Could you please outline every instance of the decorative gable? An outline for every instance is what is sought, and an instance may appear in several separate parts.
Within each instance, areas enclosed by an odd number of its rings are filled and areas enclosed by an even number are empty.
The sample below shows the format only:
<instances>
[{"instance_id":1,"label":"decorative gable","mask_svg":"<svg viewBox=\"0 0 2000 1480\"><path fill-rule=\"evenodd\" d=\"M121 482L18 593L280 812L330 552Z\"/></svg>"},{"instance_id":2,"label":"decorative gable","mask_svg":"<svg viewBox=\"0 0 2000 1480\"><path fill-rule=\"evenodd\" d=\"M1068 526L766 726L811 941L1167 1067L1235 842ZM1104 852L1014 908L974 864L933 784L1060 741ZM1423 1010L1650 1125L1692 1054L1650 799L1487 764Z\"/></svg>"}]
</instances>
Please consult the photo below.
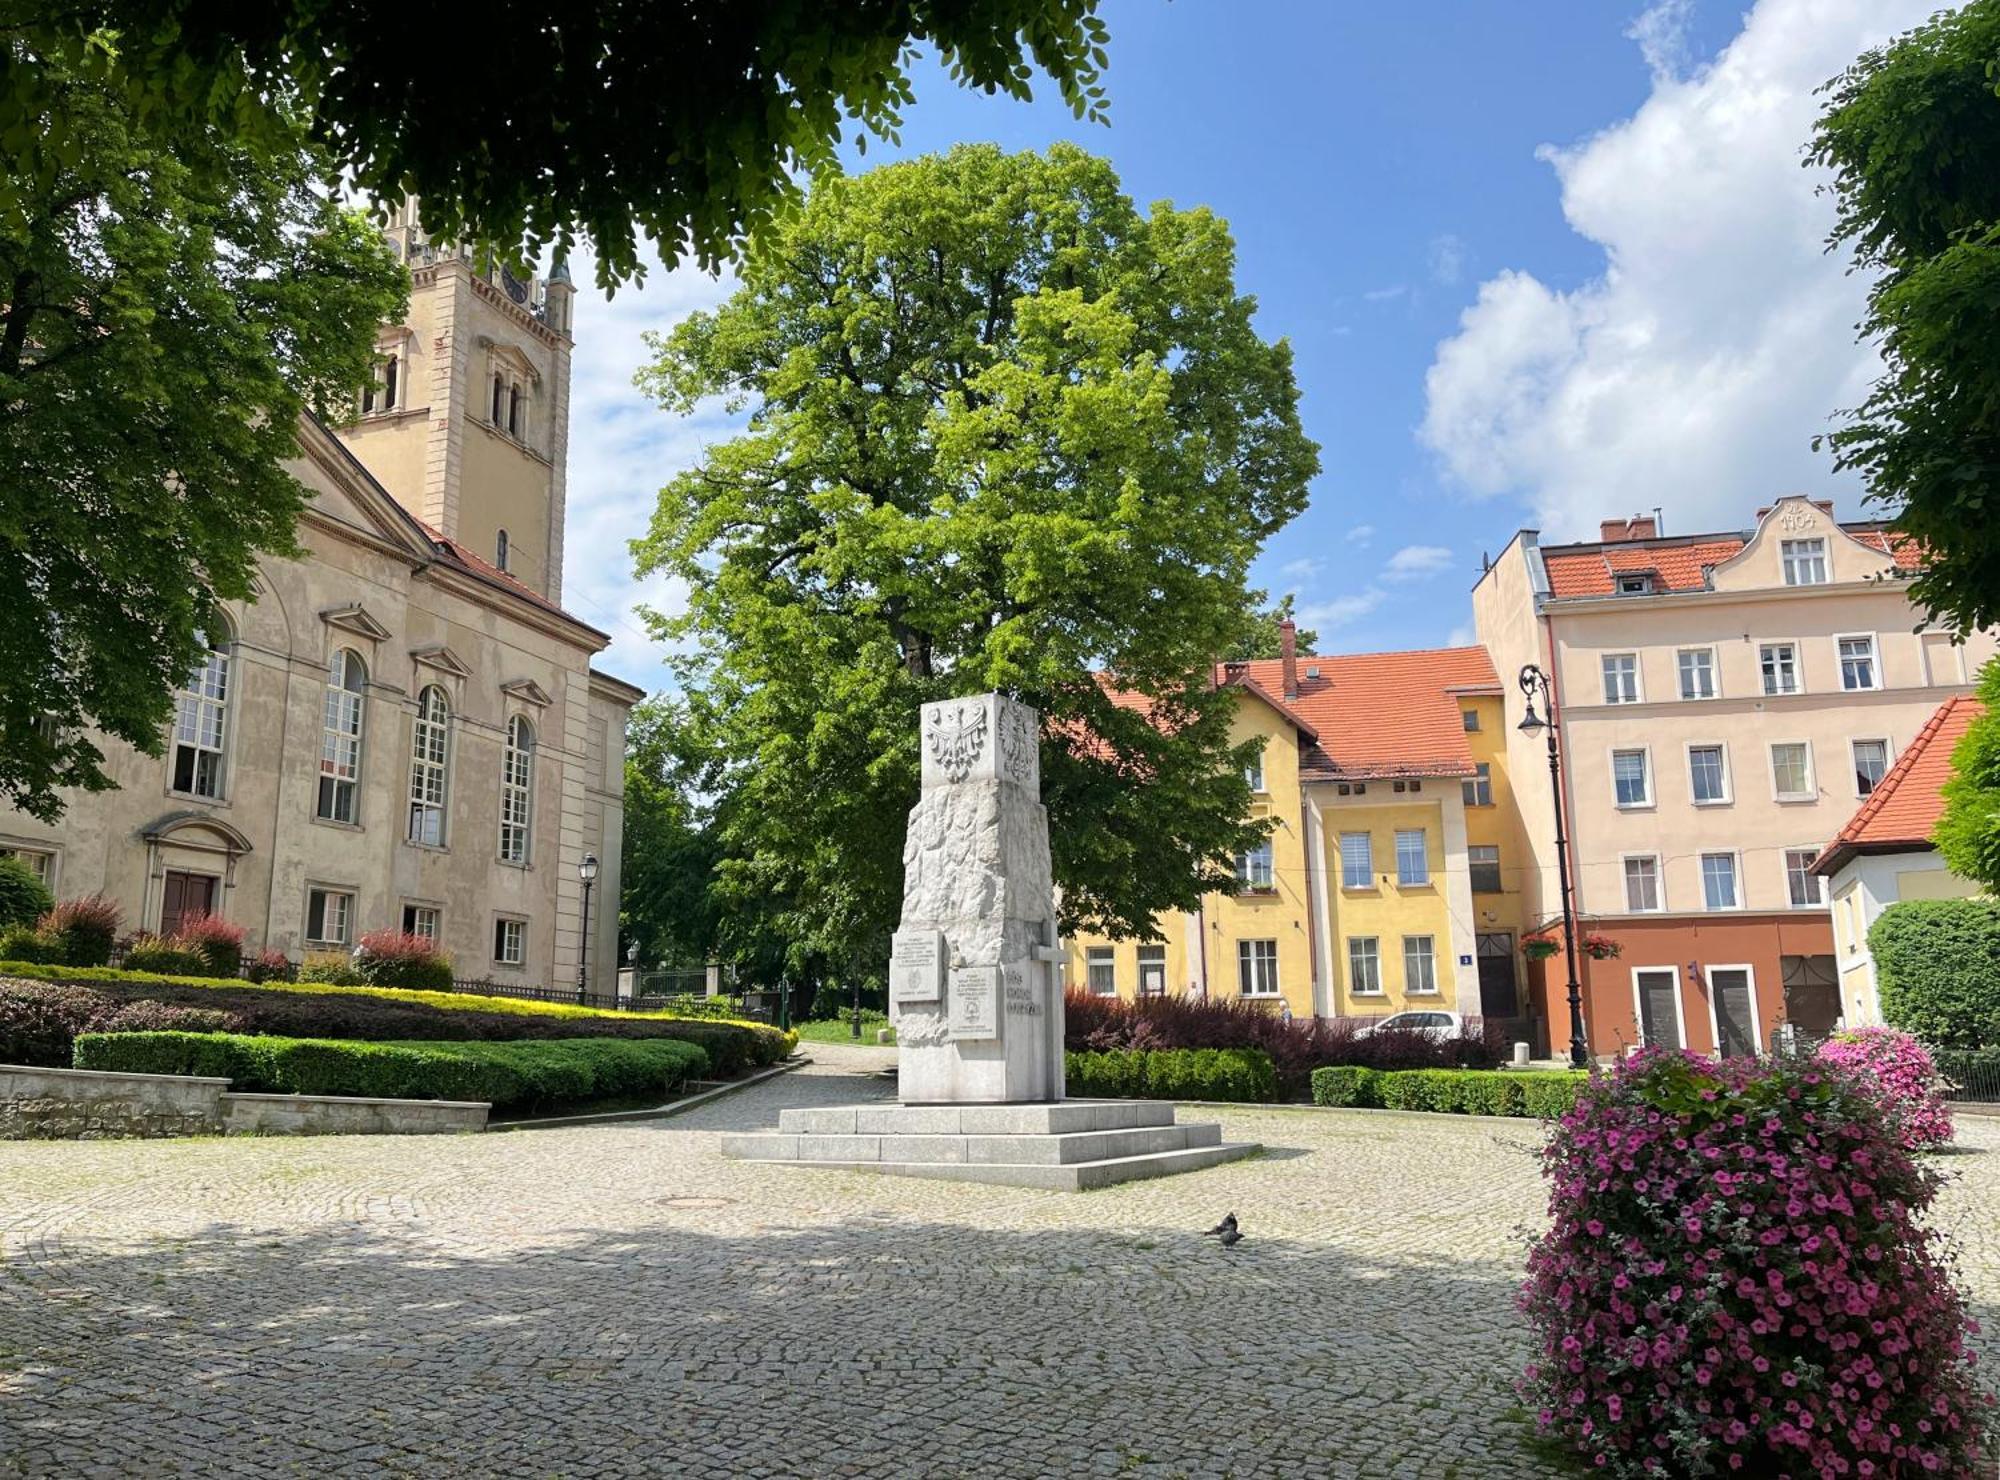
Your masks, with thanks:
<instances>
[{"instance_id":1,"label":"decorative gable","mask_svg":"<svg viewBox=\"0 0 2000 1480\"><path fill-rule=\"evenodd\" d=\"M391 636L390 631L358 604L321 610L320 619L329 626L342 630L371 642L383 642Z\"/></svg>"},{"instance_id":2,"label":"decorative gable","mask_svg":"<svg viewBox=\"0 0 2000 1480\"><path fill-rule=\"evenodd\" d=\"M524 703L540 708L546 708L552 701L551 697L534 679L518 678L501 684L502 692Z\"/></svg>"},{"instance_id":3,"label":"decorative gable","mask_svg":"<svg viewBox=\"0 0 2000 1480\"><path fill-rule=\"evenodd\" d=\"M463 680L471 676L471 671L447 645L433 644L410 651L410 657L414 663L430 668L458 680Z\"/></svg>"}]
</instances>

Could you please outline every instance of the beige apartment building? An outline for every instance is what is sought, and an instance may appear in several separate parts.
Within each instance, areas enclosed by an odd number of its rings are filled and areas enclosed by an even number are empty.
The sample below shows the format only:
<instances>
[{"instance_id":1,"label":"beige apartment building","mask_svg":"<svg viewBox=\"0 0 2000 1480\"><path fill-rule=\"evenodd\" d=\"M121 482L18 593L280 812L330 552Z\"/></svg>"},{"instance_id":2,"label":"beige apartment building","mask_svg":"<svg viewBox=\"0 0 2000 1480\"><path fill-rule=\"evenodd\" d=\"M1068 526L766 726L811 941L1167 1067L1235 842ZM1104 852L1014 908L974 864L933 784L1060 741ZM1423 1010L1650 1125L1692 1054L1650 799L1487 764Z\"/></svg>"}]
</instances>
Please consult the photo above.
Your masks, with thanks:
<instances>
[{"instance_id":1,"label":"beige apartment building","mask_svg":"<svg viewBox=\"0 0 2000 1480\"><path fill-rule=\"evenodd\" d=\"M1730 1053L1766 1051L1780 1022L1818 1033L1854 1008L1842 1002L1826 900L1813 862L1946 698L1964 691L1995 645L1990 634L1959 647L1945 633L1924 631L1905 591L1919 554L1876 522L1837 522L1830 504L1792 495L1758 511L1753 529L1715 534L1662 536L1655 517L1605 521L1598 541L1545 547L1523 530L1481 576L1473 595L1477 631L1509 689L1509 768L1534 863L1527 876L1532 916L1558 917L1554 805L1544 738L1514 729L1522 711L1514 676L1532 662L1553 680L1576 907L1586 926L1618 943L1618 957L1579 962L1590 1048L1601 1057L1643 1042ZM1559 1048L1568 1031L1561 956L1534 968L1535 996Z\"/></svg>"},{"instance_id":2,"label":"beige apartment building","mask_svg":"<svg viewBox=\"0 0 2000 1480\"><path fill-rule=\"evenodd\" d=\"M399 927L432 937L453 954L457 974L528 986L575 986L586 963L593 990L610 991L615 967L626 714L642 692L589 666L609 638L560 608L572 290L564 271L525 282L424 236L411 202L394 216L389 236L412 273L410 321L383 329L379 382L344 428L304 422L294 472L312 495L297 527L303 558L261 560L256 600L233 606L181 693L163 759L105 741L114 791L71 795L56 825L0 809L0 848L32 863L60 897L106 892L123 905L127 930L171 931L183 917L212 911L246 927L249 945L288 953L349 949L365 931ZM585 962L582 860L597 858Z\"/></svg>"}]
</instances>

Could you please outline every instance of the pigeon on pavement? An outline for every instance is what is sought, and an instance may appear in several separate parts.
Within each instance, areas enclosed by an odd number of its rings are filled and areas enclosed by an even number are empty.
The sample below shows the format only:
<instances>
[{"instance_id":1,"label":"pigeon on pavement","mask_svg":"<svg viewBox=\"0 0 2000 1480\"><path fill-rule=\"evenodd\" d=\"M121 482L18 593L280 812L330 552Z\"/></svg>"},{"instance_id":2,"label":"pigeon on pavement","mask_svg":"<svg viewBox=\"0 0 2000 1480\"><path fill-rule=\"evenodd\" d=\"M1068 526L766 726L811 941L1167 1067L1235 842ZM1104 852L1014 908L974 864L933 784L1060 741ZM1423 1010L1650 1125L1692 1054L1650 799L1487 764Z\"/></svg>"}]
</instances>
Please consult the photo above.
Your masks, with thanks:
<instances>
[{"instance_id":1,"label":"pigeon on pavement","mask_svg":"<svg viewBox=\"0 0 2000 1480\"><path fill-rule=\"evenodd\" d=\"M1235 1233L1238 1225L1236 1216L1232 1210L1214 1227L1205 1231L1204 1236L1226 1236Z\"/></svg>"},{"instance_id":2,"label":"pigeon on pavement","mask_svg":"<svg viewBox=\"0 0 2000 1480\"><path fill-rule=\"evenodd\" d=\"M1218 1237L1220 1242L1225 1248L1232 1247L1242 1239L1241 1233L1234 1227L1229 1227L1222 1230Z\"/></svg>"}]
</instances>

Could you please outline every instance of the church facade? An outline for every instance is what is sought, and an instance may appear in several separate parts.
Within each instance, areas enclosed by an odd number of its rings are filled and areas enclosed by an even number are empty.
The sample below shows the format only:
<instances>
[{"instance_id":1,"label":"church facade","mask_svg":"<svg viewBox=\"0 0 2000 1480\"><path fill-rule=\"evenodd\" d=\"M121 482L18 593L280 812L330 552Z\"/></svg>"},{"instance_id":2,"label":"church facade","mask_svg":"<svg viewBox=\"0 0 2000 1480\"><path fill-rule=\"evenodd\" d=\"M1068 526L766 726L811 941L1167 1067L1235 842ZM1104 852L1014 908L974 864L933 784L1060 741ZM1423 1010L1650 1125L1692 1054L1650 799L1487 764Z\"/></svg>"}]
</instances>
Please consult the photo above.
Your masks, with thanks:
<instances>
[{"instance_id":1,"label":"church facade","mask_svg":"<svg viewBox=\"0 0 2000 1480\"><path fill-rule=\"evenodd\" d=\"M116 790L71 796L55 825L0 809L0 846L39 870L59 898L102 892L122 904L126 929L170 932L182 918L212 912L245 927L248 949L345 950L372 929L403 929L430 937L453 956L456 975L521 985L609 991L615 978L626 714L643 692L590 666L609 638L560 607L573 291L563 271L525 282L424 237L411 203L393 216L389 236L413 276L409 321L381 332L377 384L343 428L303 422L294 472L311 496L297 529L301 558L261 560L255 601L233 605L180 694L163 758L102 741ZM586 950L582 864L597 859Z\"/></svg>"}]
</instances>

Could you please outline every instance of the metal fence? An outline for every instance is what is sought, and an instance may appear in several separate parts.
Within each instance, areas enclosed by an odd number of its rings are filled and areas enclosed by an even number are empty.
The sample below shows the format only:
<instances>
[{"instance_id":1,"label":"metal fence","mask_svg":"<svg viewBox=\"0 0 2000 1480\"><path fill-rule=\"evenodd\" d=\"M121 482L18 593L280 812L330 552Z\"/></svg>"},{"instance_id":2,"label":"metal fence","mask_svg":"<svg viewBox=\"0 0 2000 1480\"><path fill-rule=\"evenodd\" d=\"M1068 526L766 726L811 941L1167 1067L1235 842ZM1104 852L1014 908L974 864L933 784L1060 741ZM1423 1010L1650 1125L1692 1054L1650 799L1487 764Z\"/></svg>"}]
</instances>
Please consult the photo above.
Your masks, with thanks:
<instances>
[{"instance_id":1,"label":"metal fence","mask_svg":"<svg viewBox=\"0 0 2000 1480\"><path fill-rule=\"evenodd\" d=\"M1959 1103L2000 1106L2000 1048L1968 1051L1939 1050L1933 1053L1939 1070L1948 1083L1947 1099Z\"/></svg>"}]
</instances>

